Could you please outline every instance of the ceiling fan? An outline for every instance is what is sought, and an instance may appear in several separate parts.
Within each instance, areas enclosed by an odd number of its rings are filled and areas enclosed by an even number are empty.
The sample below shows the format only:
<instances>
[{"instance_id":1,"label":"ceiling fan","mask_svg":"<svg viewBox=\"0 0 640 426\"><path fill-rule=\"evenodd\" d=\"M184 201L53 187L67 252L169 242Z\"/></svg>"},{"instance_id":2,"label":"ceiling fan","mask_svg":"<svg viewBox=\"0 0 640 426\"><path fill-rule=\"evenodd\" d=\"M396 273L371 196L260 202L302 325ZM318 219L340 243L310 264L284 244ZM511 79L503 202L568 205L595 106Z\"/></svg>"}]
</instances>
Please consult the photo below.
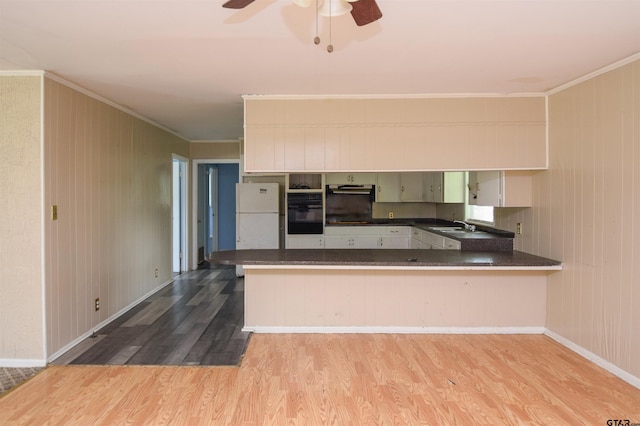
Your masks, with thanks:
<instances>
[{"instance_id":1,"label":"ceiling fan","mask_svg":"<svg viewBox=\"0 0 640 426\"><path fill-rule=\"evenodd\" d=\"M375 0L348 0L352 7L350 12L355 22L359 26L363 26L376 21L382 17L382 13ZM233 9L240 9L244 8L256 0L229 0L223 4L223 7Z\"/></svg>"}]
</instances>

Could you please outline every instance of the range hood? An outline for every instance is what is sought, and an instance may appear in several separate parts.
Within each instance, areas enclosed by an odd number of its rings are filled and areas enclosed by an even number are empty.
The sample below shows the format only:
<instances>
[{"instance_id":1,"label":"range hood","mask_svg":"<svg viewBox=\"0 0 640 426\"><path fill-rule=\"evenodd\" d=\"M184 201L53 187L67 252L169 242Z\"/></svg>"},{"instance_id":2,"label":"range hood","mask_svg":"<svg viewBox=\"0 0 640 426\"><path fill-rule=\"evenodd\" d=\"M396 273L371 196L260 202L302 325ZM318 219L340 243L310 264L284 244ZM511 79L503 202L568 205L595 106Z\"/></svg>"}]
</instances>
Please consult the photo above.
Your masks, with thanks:
<instances>
[{"instance_id":1,"label":"range hood","mask_svg":"<svg viewBox=\"0 0 640 426\"><path fill-rule=\"evenodd\" d=\"M350 184L342 185L337 185L327 185L327 193L338 194L353 194L370 195L373 190L374 185L348 185Z\"/></svg>"}]
</instances>

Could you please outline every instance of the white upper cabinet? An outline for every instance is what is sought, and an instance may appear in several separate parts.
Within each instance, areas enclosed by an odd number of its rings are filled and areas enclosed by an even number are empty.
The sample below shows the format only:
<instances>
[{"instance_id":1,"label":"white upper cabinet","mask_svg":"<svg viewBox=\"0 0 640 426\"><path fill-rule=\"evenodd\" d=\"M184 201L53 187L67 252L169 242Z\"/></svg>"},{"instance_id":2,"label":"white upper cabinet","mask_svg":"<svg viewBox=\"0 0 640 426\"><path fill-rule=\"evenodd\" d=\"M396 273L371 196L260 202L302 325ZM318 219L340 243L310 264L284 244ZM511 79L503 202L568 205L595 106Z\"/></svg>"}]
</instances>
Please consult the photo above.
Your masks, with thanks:
<instances>
[{"instance_id":1,"label":"white upper cabinet","mask_svg":"<svg viewBox=\"0 0 640 426\"><path fill-rule=\"evenodd\" d=\"M418 202L425 201L423 189L423 173L400 173L400 201L405 202Z\"/></svg>"},{"instance_id":2,"label":"white upper cabinet","mask_svg":"<svg viewBox=\"0 0 640 426\"><path fill-rule=\"evenodd\" d=\"M464 179L464 172L417 172L413 173L377 173L377 187L376 202L424 202L447 203L463 203L465 194Z\"/></svg>"},{"instance_id":3,"label":"white upper cabinet","mask_svg":"<svg viewBox=\"0 0 640 426\"><path fill-rule=\"evenodd\" d=\"M377 173L376 200L376 202L400 202L400 173Z\"/></svg>"},{"instance_id":4,"label":"white upper cabinet","mask_svg":"<svg viewBox=\"0 0 640 426\"><path fill-rule=\"evenodd\" d=\"M326 176L326 184L351 185L375 185L377 177L375 173L328 173Z\"/></svg>"},{"instance_id":5,"label":"white upper cabinet","mask_svg":"<svg viewBox=\"0 0 640 426\"><path fill-rule=\"evenodd\" d=\"M469 204L482 206L505 207L530 207L532 204L532 172L526 171L479 171L477 172L469 172Z\"/></svg>"},{"instance_id":6,"label":"white upper cabinet","mask_svg":"<svg viewBox=\"0 0 640 426\"><path fill-rule=\"evenodd\" d=\"M546 108L544 97L407 98L379 99L363 97L349 99L343 98L309 99L260 96L245 96L245 126L244 155L246 172L357 172L384 171L395 172L472 170L547 169Z\"/></svg>"},{"instance_id":7,"label":"white upper cabinet","mask_svg":"<svg viewBox=\"0 0 640 426\"><path fill-rule=\"evenodd\" d=\"M416 172L417 173L379 173L377 176L377 187L376 202L418 202L425 201L424 194L423 178L424 174Z\"/></svg>"},{"instance_id":8,"label":"white upper cabinet","mask_svg":"<svg viewBox=\"0 0 640 426\"><path fill-rule=\"evenodd\" d=\"M431 180L433 188L433 202L440 203L464 203L465 189L464 182L465 172L434 172L429 174L431 175Z\"/></svg>"},{"instance_id":9,"label":"white upper cabinet","mask_svg":"<svg viewBox=\"0 0 640 426\"><path fill-rule=\"evenodd\" d=\"M430 172L424 174L423 182L424 186L424 193L425 201L437 203L463 203L465 194L464 181L464 172Z\"/></svg>"}]
</instances>

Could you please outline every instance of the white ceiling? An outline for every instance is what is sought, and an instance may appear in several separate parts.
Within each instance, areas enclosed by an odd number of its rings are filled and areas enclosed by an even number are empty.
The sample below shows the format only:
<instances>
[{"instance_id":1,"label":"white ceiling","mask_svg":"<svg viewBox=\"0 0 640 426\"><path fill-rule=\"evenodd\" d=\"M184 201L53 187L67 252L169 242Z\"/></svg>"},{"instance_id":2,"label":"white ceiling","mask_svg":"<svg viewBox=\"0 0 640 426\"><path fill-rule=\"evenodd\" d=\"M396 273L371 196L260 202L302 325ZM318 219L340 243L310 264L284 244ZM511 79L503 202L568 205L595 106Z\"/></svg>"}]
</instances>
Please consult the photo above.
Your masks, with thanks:
<instances>
[{"instance_id":1,"label":"white ceiling","mask_svg":"<svg viewBox=\"0 0 640 426\"><path fill-rule=\"evenodd\" d=\"M640 0L376 0L384 15L380 21L358 28L349 15L332 18L333 53L327 53L328 18L320 18L321 46L312 44L316 26L313 8L304 9L287 0L258 0L241 11L221 8L223 0L39 0L0 0L0 70L44 69L161 124L190 140L227 140L242 137L242 94L300 95L311 94L364 94L515 93L544 92L612 63L640 52Z\"/></svg>"}]
</instances>

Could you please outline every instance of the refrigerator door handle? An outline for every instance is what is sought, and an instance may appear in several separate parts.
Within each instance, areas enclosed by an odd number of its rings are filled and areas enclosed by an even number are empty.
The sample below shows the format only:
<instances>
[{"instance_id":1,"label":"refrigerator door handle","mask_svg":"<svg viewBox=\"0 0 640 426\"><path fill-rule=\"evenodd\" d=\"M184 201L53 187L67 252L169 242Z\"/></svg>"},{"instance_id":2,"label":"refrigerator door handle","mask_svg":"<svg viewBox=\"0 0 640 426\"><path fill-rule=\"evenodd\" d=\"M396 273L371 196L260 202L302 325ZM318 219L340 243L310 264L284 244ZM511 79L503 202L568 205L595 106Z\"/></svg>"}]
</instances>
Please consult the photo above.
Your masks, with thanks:
<instances>
[{"instance_id":1,"label":"refrigerator door handle","mask_svg":"<svg viewBox=\"0 0 640 426\"><path fill-rule=\"evenodd\" d=\"M240 222L237 217L236 222L236 243L240 243L241 240L240 235L240 229L239 222Z\"/></svg>"}]
</instances>

